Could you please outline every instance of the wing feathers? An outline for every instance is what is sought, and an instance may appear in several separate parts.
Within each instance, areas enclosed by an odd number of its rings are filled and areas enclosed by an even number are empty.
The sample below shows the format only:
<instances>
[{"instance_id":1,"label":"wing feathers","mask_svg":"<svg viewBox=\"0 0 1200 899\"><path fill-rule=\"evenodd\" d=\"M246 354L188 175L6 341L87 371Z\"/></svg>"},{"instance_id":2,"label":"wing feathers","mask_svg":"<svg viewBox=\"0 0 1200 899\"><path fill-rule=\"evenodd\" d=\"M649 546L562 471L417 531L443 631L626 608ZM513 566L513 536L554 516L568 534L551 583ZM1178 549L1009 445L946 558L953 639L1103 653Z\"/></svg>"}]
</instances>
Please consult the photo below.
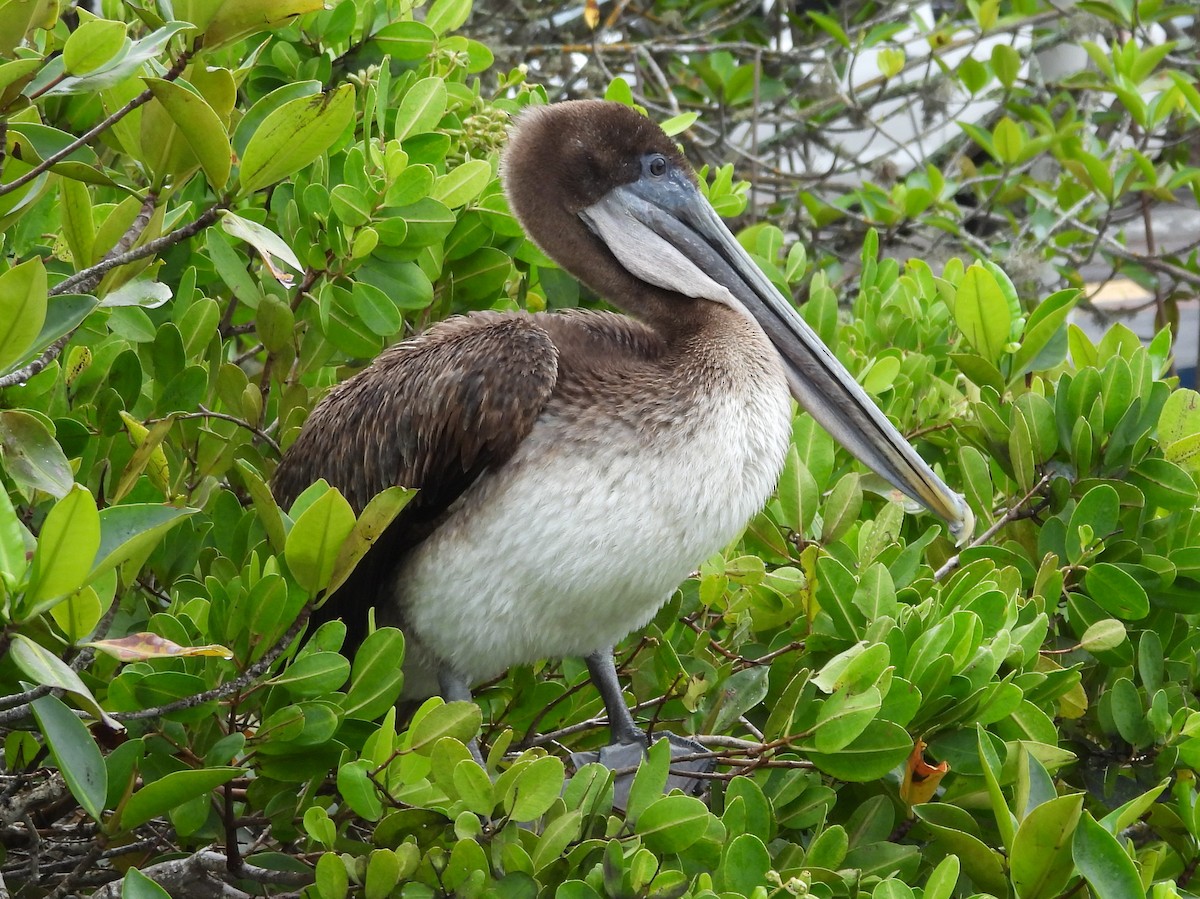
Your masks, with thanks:
<instances>
[{"instance_id":1,"label":"wing feathers","mask_svg":"<svg viewBox=\"0 0 1200 899\"><path fill-rule=\"evenodd\" d=\"M479 313L442 322L417 337L386 350L372 365L334 389L310 416L302 432L279 465L273 481L279 501L287 506L312 482L322 477L341 490L358 511L380 490L397 484L436 494L443 479L459 480L461 476L504 461L526 436L552 392L557 376L557 351L547 332L525 314Z\"/></svg>"},{"instance_id":2,"label":"wing feathers","mask_svg":"<svg viewBox=\"0 0 1200 899\"><path fill-rule=\"evenodd\" d=\"M390 600L395 568L404 555L429 534L449 507L486 469L503 464L529 433L553 391L558 377L558 353L548 333L529 315L518 313L476 313L438 323L422 334L387 350L369 367L333 389L311 414L299 437L286 452L272 480L276 497L286 509L305 488L322 477L342 491L354 509L359 512L377 492L394 485L420 488L419 493L381 537L350 578L313 618L317 622L344 617L350 646L364 637L367 608Z\"/></svg>"}]
</instances>

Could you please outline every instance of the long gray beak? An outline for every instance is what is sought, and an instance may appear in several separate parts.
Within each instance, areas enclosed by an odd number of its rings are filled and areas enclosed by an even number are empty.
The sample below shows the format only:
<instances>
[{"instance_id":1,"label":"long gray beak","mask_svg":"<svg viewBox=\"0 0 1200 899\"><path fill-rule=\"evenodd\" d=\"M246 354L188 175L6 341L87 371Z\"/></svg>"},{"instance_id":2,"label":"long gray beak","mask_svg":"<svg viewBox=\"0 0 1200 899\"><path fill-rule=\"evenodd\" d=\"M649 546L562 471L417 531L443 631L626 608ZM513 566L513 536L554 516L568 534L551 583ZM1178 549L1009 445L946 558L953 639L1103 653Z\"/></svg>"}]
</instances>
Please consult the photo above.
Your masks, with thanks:
<instances>
[{"instance_id":1,"label":"long gray beak","mask_svg":"<svg viewBox=\"0 0 1200 899\"><path fill-rule=\"evenodd\" d=\"M947 521L956 539L970 539L974 519L962 497L950 490L906 441L819 338L748 256L704 197L682 172L672 171L660 179L647 177L616 188L580 213L590 229L602 239L625 268L642 280L684 295L724 302L744 308L759 324L783 358L791 392L801 406L858 459L912 499Z\"/></svg>"}]
</instances>

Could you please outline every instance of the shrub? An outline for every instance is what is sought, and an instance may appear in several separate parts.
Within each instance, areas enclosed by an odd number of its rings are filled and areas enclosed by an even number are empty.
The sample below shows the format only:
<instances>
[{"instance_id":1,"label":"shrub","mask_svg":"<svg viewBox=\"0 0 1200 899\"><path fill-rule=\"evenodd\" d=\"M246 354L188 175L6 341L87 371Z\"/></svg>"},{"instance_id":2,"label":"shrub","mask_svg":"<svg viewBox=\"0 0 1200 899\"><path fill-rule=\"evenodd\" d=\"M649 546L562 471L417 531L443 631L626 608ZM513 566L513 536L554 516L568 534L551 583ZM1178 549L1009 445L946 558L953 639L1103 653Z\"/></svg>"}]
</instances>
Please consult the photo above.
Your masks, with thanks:
<instances>
[{"instance_id":1,"label":"shrub","mask_svg":"<svg viewBox=\"0 0 1200 899\"><path fill-rule=\"evenodd\" d=\"M1095 65L1062 94L1024 94L1002 51L951 72L962 85L1001 91L1005 114L968 129L956 153L976 170L961 182L925 166L892 184L782 191L772 200L794 229L755 223L740 238L929 461L966 494L982 536L959 549L928 516L907 516L902 503L801 414L778 493L737 544L711 560L618 655L644 716L709 736L722 765L709 802L661 793L668 758L652 749L619 813L608 771L588 765L566 777L565 752L601 742L600 704L576 659L513 672L480 692L478 705L430 700L408 719L397 714L403 634L384 627L353 648L336 622L304 636L306 616L410 495L388 490L359 515L322 484L281 510L265 486L280 454L324 391L392 342L447 314L485 308L557 308L593 302L524 239L499 190L495 166L509 116L548 95L520 69L497 70L489 46L458 33L471 11L467 0L439 0L418 13L403 0L195 0L59 12L56 3L0 3L0 102L4 141L0 217L7 264L0 276L0 570L3 877L11 889L137 896L243 894L304 889L309 896L639 896L1008 897L1185 895L1200 851L1195 772L1200 765L1195 619L1200 586L1197 395L1169 380L1170 332L1144 346L1122 327L1095 344L1066 320L1079 291L1018 289L992 255L1037 232L1038 252L1060 262L1087 242L1124 259L1090 222L1108 222L1119 201L1197 182L1177 143L1156 156L1083 128L1078 96L1109 92L1147 135L1194 135L1200 102L1173 54L1138 42L1162 6L1082 3L1079 9L1134 25L1138 38L1091 51ZM735 70L700 53L681 61L675 127L690 142L688 111L729 110ZM900 262L880 250L914 227L950 232L983 258ZM727 167L703 173L717 209L740 213L751 189ZM819 15L799 20L858 53L889 40ZM1017 227L1017 237L968 238L970 215ZM829 238L848 222L861 249L850 259L831 256ZM978 34L999 7L987 2L946 34ZM1040 6L1022 4L1001 21L1048 23ZM484 772L464 743L480 731L489 753ZM1195 261L1156 261L1189 274Z\"/></svg>"}]
</instances>

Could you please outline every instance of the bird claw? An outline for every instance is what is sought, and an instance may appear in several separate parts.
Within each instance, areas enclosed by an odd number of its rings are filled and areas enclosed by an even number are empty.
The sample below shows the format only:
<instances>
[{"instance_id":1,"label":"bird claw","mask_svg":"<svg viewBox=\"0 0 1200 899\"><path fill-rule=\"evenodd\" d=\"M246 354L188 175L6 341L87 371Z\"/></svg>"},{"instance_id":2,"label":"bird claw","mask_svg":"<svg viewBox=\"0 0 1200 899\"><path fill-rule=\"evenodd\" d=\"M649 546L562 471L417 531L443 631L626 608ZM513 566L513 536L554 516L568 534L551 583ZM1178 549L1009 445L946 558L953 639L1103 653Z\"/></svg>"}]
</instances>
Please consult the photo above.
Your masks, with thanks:
<instances>
[{"instance_id":1,"label":"bird claw","mask_svg":"<svg viewBox=\"0 0 1200 899\"><path fill-rule=\"evenodd\" d=\"M626 809L635 771L645 757L649 740L644 734L640 740L608 744L597 751L571 753L571 759L577 770L585 764L597 762L615 772L614 781L614 807L622 810ZM699 758L688 758L694 755L708 753L707 749L697 741L668 732L659 731L658 735L666 738L670 744L671 756L670 770L663 792L679 789L687 795L698 796L707 791L706 775L715 770L715 759L710 756Z\"/></svg>"}]
</instances>

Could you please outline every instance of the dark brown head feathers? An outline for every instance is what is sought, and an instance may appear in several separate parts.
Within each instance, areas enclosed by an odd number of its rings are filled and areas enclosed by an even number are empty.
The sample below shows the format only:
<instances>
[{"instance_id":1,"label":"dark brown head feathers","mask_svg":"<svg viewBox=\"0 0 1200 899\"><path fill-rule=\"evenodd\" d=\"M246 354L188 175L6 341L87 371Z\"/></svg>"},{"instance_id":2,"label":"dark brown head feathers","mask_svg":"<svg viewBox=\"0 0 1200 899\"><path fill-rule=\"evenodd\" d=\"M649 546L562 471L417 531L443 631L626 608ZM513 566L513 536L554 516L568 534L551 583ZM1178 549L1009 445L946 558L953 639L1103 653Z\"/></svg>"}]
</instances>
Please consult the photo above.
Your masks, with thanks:
<instances>
[{"instance_id":1,"label":"dark brown head feathers","mask_svg":"<svg viewBox=\"0 0 1200 899\"><path fill-rule=\"evenodd\" d=\"M502 160L501 173L510 206L532 241L573 276L622 309L661 328L671 328L681 314L677 297L634 276L617 261L606 244L587 227L579 213L615 188L639 179L646 155L661 153L677 168L695 178L681 152L657 124L628 107L614 102L583 100L529 108L516 121Z\"/></svg>"},{"instance_id":2,"label":"dark brown head feathers","mask_svg":"<svg viewBox=\"0 0 1200 899\"><path fill-rule=\"evenodd\" d=\"M512 208L522 220L532 217L534 203L542 213L546 204L556 203L572 214L595 202L613 188L639 179L643 157L654 152L663 154L684 171L691 171L673 141L652 121L629 107L614 102L583 100L529 108L515 122L504 157L502 175Z\"/></svg>"}]
</instances>

